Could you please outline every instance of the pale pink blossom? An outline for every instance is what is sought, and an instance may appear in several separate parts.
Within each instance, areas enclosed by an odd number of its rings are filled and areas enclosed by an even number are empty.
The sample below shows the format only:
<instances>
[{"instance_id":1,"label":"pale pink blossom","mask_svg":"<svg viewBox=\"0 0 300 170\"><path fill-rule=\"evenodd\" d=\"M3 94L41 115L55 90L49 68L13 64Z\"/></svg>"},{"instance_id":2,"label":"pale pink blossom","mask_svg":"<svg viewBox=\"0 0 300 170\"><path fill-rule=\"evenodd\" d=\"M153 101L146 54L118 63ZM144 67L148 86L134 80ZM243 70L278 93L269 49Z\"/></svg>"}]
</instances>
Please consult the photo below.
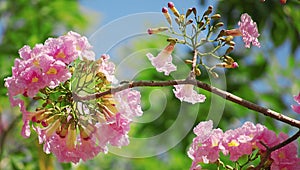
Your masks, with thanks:
<instances>
[{"instance_id":1,"label":"pale pink blossom","mask_svg":"<svg viewBox=\"0 0 300 170\"><path fill-rule=\"evenodd\" d=\"M115 69L115 64L113 62L109 61L110 57L108 54L102 54L100 58L97 61L98 66L98 70L95 71L97 71L105 74L107 80L113 83L117 80L116 79L114 75Z\"/></svg>"},{"instance_id":2,"label":"pale pink blossom","mask_svg":"<svg viewBox=\"0 0 300 170\"><path fill-rule=\"evenodd\" d=\"M297 103L297 105L291 105L292 109L297 113L300 114L300 93L296 96L294 96L294 99Z\"/></svg>"},{"instance_id":3,"label":"pale pink blossom","mask_svg":"<svg viewBox=\"0 0 300 170\"><path fill-rule=\"evenodd\" d=\"M172 62L172 58L171 53L173 52L175 44L173 43L171 43L166 47L155 57L150 53L147 53L146 55L158 72L164 72L165 75L169 75L171 71L172 72L177 70L177 68Z\"/></svg>"},{"instance_id":4,"label":"pale pink blossom","mask_svg":"<svg viewBox=\"0 0 300 170\"><path fill-rule=\"evenodd\" d=\"M136 91L137 90L125 89L127 90L123 90L114 94L114 98L117 102L118 103L116 106L118 110L118 112L122 113L123 116L125 116L130 119L134 117L141 116L143 113L140 105L141 101L140 102L141 97L140 92Z\"/></svg>"},{"instance_id":5,"label":"pale pink blossom","mask_svg":"<svg viewBox=\"0 0 300 170\"><path fill-rule=\"evenodd\" d=\"M194 104L200 102L204 102L206 98L205 95L201 94L199 94L194 90L194 86L192 85L186 84L188 85L175 85L175 91L173 88L173 91L176 97L181 101L189 102L190 103Z\"/></svg>"}]
</instances>

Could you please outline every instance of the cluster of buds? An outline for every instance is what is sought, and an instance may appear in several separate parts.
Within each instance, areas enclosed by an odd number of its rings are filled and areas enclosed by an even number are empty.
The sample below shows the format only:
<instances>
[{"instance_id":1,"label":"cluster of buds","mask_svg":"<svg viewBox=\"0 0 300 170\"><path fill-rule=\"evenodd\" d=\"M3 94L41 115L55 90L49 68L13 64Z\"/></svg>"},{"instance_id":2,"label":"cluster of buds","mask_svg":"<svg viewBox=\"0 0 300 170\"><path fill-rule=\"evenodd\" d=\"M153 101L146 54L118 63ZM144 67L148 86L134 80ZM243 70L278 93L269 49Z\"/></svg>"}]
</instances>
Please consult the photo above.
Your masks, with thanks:
<instances>
[{"instance_id":1,"label":"cluster of buds","mask_svg":"<svg viewBox=\"0 0 300 170\"><path fill-rule=\"evenodd\" d=\"M218 74L212 70L218 67L227 68L235 68L239 65L229 55L234 49L235 43L233 40L234 36L239 36L241 35L240 31L232 31L223 29L217 34L216 38L212 39L211 38L213 34L225 24L220 21L221 15L219 14L213 14L213 7L209 6L202 15L198 16L196 7L188 8L185 14L180 14L173 2L169 2L167 7L162 7L162 12L166 20L170 27L148 28L148 34L156 34L164 31L168 31L178 37L182 37L182 39L174 38L168 38L167 41L176 44L174 43L184 44L191 47L196 54L193 56L197 57L191 60L187 58L186 63L192 65L192 74L190 75L200 76L201 72L199 66L202 66L208 70L213 76L217 78ZM221 62L211 67L205 64L203 58L207 56L212 56L219 59ZM212 43L217 45L212 51L203 53L199 52L198 48L206 43ZM177 32L173 29L172 24L173 19L169 11L169 9L172 13L177 25L180 32ZM219 56L214 53L222 47L227 47L225 54ZM166 64L158 64L154 62L154 66L159 70ZM205 29L207 36L201 39L200 36ZM168 69L168 73L175 70L174 67L164 67ZM150 56L150 61L158 60L158 58L154 58ZM187 29L188 26L192 26L192 31ZM239 35L234 35L235 32L239 33Z\"/></svg>"}]
</instances>

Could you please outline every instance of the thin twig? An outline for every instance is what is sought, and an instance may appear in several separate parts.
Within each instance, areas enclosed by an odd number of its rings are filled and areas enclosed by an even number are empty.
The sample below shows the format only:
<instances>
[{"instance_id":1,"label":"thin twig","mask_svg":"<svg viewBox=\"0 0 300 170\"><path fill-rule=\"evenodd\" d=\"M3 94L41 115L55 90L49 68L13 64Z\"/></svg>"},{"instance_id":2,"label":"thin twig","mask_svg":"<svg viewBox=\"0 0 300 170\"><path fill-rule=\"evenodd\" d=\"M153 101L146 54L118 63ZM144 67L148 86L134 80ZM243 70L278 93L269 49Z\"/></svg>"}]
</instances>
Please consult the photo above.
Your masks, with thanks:
<instances>
[{"instance_id":1,"label":"thin twig","mask_svg":"<svg viewBox=\"0 0 300 170\"><path fill-rule=\"evenodd\" d=\"M267 108L263 107L251 102L241 98L235 95L217 88L210 85L194 79L188 78L189 79L180 80L158 81L134 81L108 90L103 92L84 96L80 96L76 94L73 94L73 99L78 101L79 100L92 100L96 98L100 98L108 94L112 94L129 88L146 86L150 87L165 86L170 86L184 84L191 84L196 86L200 88L213 93L225 99L233 102L247 108L261 113L265 115L286 123L290 125L295 127L300 128L300 121L281 114L277 112Z\"/></svg>"},{"instance_id":2,"label":"thin twig","mask_svg":"<svg viewBox=\"0 0 300 170\"><path fill-rule=\"evenodd\" d=\"M192 62L192 71L195 76L196 70L197 58L198 54L197 50L194 50L194 54Z\"/></svg>"}]
</instances>

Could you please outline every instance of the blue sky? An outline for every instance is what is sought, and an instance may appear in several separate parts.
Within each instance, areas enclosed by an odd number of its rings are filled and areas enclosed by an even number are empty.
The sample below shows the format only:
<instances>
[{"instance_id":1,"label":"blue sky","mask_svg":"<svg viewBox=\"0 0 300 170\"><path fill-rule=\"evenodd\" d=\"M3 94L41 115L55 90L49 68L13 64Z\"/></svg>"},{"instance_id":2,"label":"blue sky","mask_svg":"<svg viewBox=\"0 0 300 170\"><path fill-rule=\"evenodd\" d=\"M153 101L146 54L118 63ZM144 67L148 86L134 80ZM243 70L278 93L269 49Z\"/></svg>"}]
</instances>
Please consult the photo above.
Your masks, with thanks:
<instances>
[{"instance_id":1,"label":"blue sky","mask_svg":"<svg viewBox=\"0 0 300 170\"><path fill-rule=\"evenodd\" d=\"M89 38L90 43L96 48L94 48L97 55L105 53L110 53L111 49L121 42L124 43L124 40L129 39L133 39L139 36L146 35L147 28L152 27L168 26L168 25L161 11L162 7L167 7L169 0L152 1L138 0L123 1L117 0L106 1L102 0L81 0L80 3L83 7L85 11L98 14L97 16L91 15L91 19L93 20L93 24L85 35ZM180 13L185 13L187 9L193 7L197 7L198 11L203 11L207 8L208 4L204 6L200 6L200 1L191 1L175 0L171 2L173 2Z\"/></svg>"},{"instance_id":2,"label":"blue sky","mask_svg":"<svg viewBox=\"0 0 300 170\"><path fill-rule=\"evenodd\" d=\"M146 12L160 12L162 7L167 6L168 1L170 0L157 0L153 1L147 0L131 0L127 1L119 0L109 0L111 1L103 0L80 0L80 4L90 9L100 12L103 18L102 23L103 24L109 23L108 22L130 14ZM199 4L200 0L199 1L195 0L187 0L189 1L181 0L175 0L171 1L175 4L180 12L182 12L191 7L195 6L199 6Z\"/></svg>"}]
</instances>

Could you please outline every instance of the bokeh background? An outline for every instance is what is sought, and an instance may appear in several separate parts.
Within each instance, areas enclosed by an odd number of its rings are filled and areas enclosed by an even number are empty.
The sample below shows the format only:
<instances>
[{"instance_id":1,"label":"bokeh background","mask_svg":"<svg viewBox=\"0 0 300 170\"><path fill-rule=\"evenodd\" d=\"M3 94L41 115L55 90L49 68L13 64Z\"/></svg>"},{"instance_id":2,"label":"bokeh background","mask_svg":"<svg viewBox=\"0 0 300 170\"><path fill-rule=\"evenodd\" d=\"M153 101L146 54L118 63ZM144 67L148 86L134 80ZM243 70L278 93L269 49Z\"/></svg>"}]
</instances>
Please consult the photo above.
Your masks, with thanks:
<instances>
[{"instance_id":1,"label":"bokeh background","mask_svg":"<svg viewBox=\"0 0 300 170\"><path fill-rule=\"evenodd\" d=\"M117 77L121 80L163 80L175 78L184 78L189 69L184 69L170 77L166 77L161 73L157 73L144 54L148 51L157 52L168 44L165 36L147 36L146 31L148 27L167 26L160 11L162 7L167 5L168 1L164 0L157 1L131 0L124 1L84 0L77 1L69 0L0 0L0 122L0 169L40 169L44 170L59 169L75 169L79 170L92 169L119 169L138 170L163 168L173 170L189 169L191 162L186 153L194 135L191 129L183 125L178 127L178 134L185 136L179 141L175 141L176 145L159 154L141 158L124 157L117 151L106 154L100 154L92 160L76 164L64 163L59 163L53 155L46 155L42 150L42 146L38 144L36 133L26 140L20 134L22 125L21 114L18 108L11 108L4 85L4 78L10 76L14 60L18 55L18 49L27 44L32 47L38 43L42 43L49 37L59 36L72 29L89 38L98 56L104 53L110 54L117 67ZM286 5L281 5L278 0L268 0L263 3L258 0L222 0L218 1L204 0L185 1L179 0L173 0L179 11L184 13L189 7L196 7L199 13L203 12L209 4L214 6L214 13L220 13L226 28L235 28L241 14L246 12L257 22L260 34L261 48L244 49L242 40L236 37L236 47L231 56L241 65L238 69L226 70L222 88L241 97L299 120L299 116L291 110L290 105L295 103L292 97L300 92L300 21L300 2L296 0L288 0ZM295 133L297 129L266 117L233 103L224 101L219 98L224 105L219 112L209 115L211 108L219 107L218 103L212 102L213 95L203 91L199 91L207 96L207 101L202 104L193 105L189 104L181 104L174 96L171 88L149 88L139 89L142 94L142 105L144 112L144 117L135 122L131 128L130 136L134 138L147 138L161 134L169 129L182 115L179 111L184 106L188 127L193 127L199 122L219 115L220 119L215 121L215 125L225 130L238 127L246 121L250 121L263 124L277 133L282 132L290 134ZM179 68L186 68L179 59L191 58L192 52L187 48L178 46L173 54L179 58L175 62ZM212 81L203 69L200 80L212 84ZM133 149L143 151L147 146L137 146ZM130 76L121 74L129 70L133 71ZM133 63L135 57L139 58L140 63ZM182 134L182 129L189 131ZM216 169L208 166L207 169ZM168 140L173 138L168 136Z\"/></svg>"}]
</instances>

